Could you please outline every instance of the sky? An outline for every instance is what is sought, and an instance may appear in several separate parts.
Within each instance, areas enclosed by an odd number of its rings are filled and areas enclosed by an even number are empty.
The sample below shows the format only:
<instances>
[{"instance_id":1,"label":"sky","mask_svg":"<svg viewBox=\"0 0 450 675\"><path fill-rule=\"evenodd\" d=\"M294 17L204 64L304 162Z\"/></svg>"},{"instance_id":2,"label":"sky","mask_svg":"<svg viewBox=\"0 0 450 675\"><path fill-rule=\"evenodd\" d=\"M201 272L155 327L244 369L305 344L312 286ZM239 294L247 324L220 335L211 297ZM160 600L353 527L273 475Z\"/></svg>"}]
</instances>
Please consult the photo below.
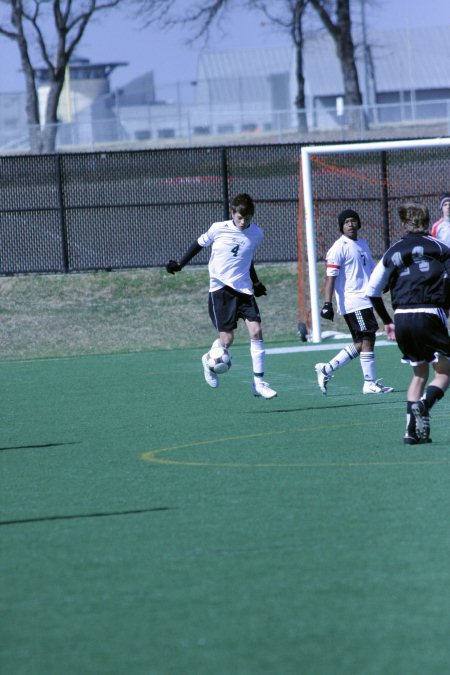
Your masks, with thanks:
<instances>
[{"instance_id":1,"label":"sky","mask_svg":"<svg viewBox=\"0 0 450 675\"><path fill-rule=\"evenodd\" d=\"M153 27L140 30L137 20L124 10L114 10L102 14L102 18L88 28L78 50L78 55L89 59L92 63L127 62L127 66L117 67L111 76L111 85L113 89L120 87L148 71L153 71L157 90L165 85L196 80L198 62L200 53L205 47L202 41L190 46L185 43L190 34L185 28L163 32ZM367 0L367 24L369 28L403 28L407 26L436 25L446 24L450 30L450 0ZM233 50L246 48L290 46L289 36L276 31L273 26L265 25L261 15L238 9L227 16L226 32L215 30L206 50ZM16 44L0 35L0 93L24 91L25 87Z\"/></svg>"}]
</instances>

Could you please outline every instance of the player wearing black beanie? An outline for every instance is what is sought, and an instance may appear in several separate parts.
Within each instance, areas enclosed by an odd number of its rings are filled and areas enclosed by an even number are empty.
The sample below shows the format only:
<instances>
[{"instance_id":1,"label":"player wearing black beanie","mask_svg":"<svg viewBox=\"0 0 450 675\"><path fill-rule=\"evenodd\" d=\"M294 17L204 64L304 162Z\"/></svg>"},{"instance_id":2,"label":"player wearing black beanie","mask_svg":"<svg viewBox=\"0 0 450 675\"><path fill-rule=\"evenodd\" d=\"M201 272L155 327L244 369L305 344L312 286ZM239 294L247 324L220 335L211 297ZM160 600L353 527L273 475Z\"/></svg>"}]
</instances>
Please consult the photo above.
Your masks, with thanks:
<instances>
[{"instance_id":1,"label":"player wearing black beanie","mask_svg":"<svg viewBox=\"0 0 450 675\"><path fill-rule=\"evenodd\" d=\"M361 223L359 215L357 212L351 209L345 209L339 214L338 219L340 231L343 232L343 226L346 220L350 218L354 218L358 223L358 229L362 228L361 227Z\"/></svg>"},{"instance_id":2,"label":"player wearing black beanie","mask_svg":"<svg viewBox=\"0 0 450 675\"><path fill-rule=\"evenodd\" d=\"M374 349L378 324L374 314L374 307L382 320L388 337L393 330L393 324L381 297L372 302L365 292L365 286L375 265L368 245L365 240L358 238L358 232L361 227L361 221L358 213L352 209L346 209L338 215L339 228L342 234L326 253L326 277L324 287L325 302L321 310L321 318L333 321L334 313L332 298L335 294L338 313L342 315L350 331L353 342L342 349L327 363L316 363L315 368L319 389L323 394L327 394L327 386L334 372L359 357L364 380L363 394L382 394L389 393L394 389L381 384L375 375L375 358Z\"/></svg>"}]
</instances>

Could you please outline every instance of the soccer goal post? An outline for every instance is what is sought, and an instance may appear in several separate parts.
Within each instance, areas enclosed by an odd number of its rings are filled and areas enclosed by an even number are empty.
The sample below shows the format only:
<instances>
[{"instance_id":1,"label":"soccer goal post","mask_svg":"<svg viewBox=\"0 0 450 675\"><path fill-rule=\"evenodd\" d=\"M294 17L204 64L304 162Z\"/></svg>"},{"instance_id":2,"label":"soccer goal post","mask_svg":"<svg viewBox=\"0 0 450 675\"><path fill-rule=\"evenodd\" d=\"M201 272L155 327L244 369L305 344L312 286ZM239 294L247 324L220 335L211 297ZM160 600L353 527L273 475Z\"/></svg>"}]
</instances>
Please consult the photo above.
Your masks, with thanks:
<instances>
[{"instance_id":1,"label":"soccer goal post","mask_svg":"<svg viewBox=\"0 0 450 675\"><path fill-rule=\"evenodd\" d=\"M339 212L346 208L354 208L360 214L363 226L361 236L368 241L375 258L379 258L390 244L401 237L401 229L397 215L398 205L407 198L424 202L430 209L431 218L438 219L438 196L449 189L450 163L450 137L424 139L307 146L301 149L298 247L299 261L299 320L306 323L312 343L320 343L322 338L320 315L320 290L318 280L318 262L324 259L327 250L340 234L337 222ZM300 282L306 269L306 259L309 279L309 302L305 297L304 284ZM321 248L318 252L318 238Z\"/></svg>"}]
</instances>

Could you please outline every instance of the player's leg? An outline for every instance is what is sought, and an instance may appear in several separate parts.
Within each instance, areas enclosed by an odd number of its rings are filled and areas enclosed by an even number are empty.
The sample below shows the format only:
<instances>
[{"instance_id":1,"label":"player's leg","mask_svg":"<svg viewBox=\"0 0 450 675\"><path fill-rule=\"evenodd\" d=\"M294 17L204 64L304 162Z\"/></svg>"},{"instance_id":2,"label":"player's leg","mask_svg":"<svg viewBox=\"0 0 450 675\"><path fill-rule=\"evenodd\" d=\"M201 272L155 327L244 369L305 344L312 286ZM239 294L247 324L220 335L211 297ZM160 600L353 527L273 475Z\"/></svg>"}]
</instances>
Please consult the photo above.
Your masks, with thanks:
<instances>
[{"instance_id":1,"label":"player's leg","mask_svg":"<svg viewBox=\"0 0 450 675\"><path fill-rule=\"evenodd\" d=\"M378 324L374 312L372 308L365 308L352 314L352 326L355 337L355 341L361 342L360 353L360 363L362 371L364 384L363 385L363 394L383 394L392 392L394 388L381 385L381 380L376 378L375 355L375 350L376 332L378 329Z\"/></svg>"},{"instance_id":2,"label":"player's leg","mask_svg":"<svg viewBox=\"0 0 450 675\"><path fill-rule=\"evenodd\" d=\"M364 333L361 338L360 363L363 375L364 384L369 383L373 383L376 381L375 358L374 350L375 344L375 333Z\"/></svg>"},{"instance_id":3,"label":"player's leg","mask_svg":"<svg viewBox=\"0 0 450 675\"><path fill-rule=\"evenodd\" d=\"M232 290L225 287L209 293L209 300L208 304L210 319L220 336L213 341L212 346L218 346L219 344L228 349L234 341L234 330L237 326L236 313L237 304L235 294ZM202 357L202 362L205 382L212 388L216 388L220 385L219 376L210 369L207 363L207 351Z\"/></svg>"},{"instance_id":4,"label":"player's leg","mask_svg":"<svg viewBox=\"0 0 450 675\"><path fill-rule=\"evenodd\" d=\"M335 371L343 367L355 359L359 357L361 348L361 341L358 341L355 331L355 327L357 323L353 314L346 314L344 318L351 332L354 342L342 349L331 359L327 363L322 362L315 364L315 370L320 391L325 395L327 394L327 386Z\"/></svg>"},{"instance_id":5,"label":"player's leg","mask_svg":"<svg viewBox=\"0 0 450 675\"><path fill-rule=\"evenodd\" d=\"M440 399L450 386L450 357L448 356L439 355L438 360L432 364L434 371L434 375L433 380L429 383L428 388L433 387L440 389L443 394L436 397L433 403ZM433 399L430 396L430 401Z\"/></svg>"},{"instance_id":6,"label":"player's leg","mask_svg":"<svg viewBox=\"0 0 450 675\"><path fill-rule=\"evenodd\" d=\"M248 331L250 339L250 353L252 362L253 374L253 378L252 389L254 396L270 399L276 396L277 392L269 386L269 384L264 380L265 366L265 345L262 333L260 322L246 319L245 321Z\"/></svg>"},{"instance_id":7,"label":"player's leg","mask_svg":"<svg viewBox=\"0 0 450 675\"><path fill-rule=\"evenodd\" d=\"M422 397L429 374L429 365L425 348L427 337L427 326L424 322L424 314L413 312L395 312L394 317L396 341L402 355L401 359L402 363L410 365L413 371L413 375L407 390L406 399L406 427L404 437L404 444L413 445L423 442L416 432L416 418L413 411L413 405Z\"/></svg>"},{"instance_id":8,"label":"player's leg","mask_svg":"<svg viewBox=\"0 0 450 675\"><path fill-rule=\"evenodd\" d=\"M406 428L404 438L404 443L410 445L414 445L421 442L421 438L418 434L416 428L416 417L412 408L417 402L422 397L429 374L429 364L426 362L416 364L412 365L413 371L413 376L407 391L406 418ZM428 416L428 436L430 426ZM425 426L426 420L424 420L421 426Z\"/></svg>"},{"instance_id":9,"label":"player's leg","mask_svg":"<svg viewBox=\"0 0 450 675\"><path fill-rule=\"evenodd\" d=\"M219 344L225 348L228 349L231 347L234 341L234 331L219 331L219 338L214 342L218 344Z\"/></svg>"},{"instance_id":10,"label":"player's leg","mask_svg":"<svg viewBox=\"0 0 450 675\"><path fill-rule=\"evenodd\" d=\"M432 407L436 401L442 398L444 390L448 387L448 378L446 374L450 369L450 340L445 323L439 313L435 314L430 309L430 312L421 311L417 312L396 312L394 316L396 337L397 343L402 353L402 362L411 365L414 373L407 391L406 428L404 443L411 444L431 442L429 435L430 431L429 406ZM428 380L431 362L435 372L435 377L431 383L426 402L425 388ZM439 352L442 356L436 357ZM448 353L448 358L444 357Z\"/></svg>"},{"instance_id":11,"label":"player's leg","mask_svg":"<svg viewBox=\"0 0 450 675\"><path fill-rule=\"evenodd\" d=\"M320 362L315 364L315 370L320 391L325 395L327 394L327 385L333 376L333 372L347 365L351 361L359 357L359 353L354 344L347 346L339 351L329 362Z\"/></svg>"},{"instance_id":12,"label":"player's leg","mask_svg":"<svg viewBox=\"0 0 450 675\"><path fill-rule=\"evenodd\" d=\"M277 392L264 380L265 366L265 345L262 332L260 312L254 296L240 294L239 301L238 317L243 318L247 328L250 340L250 353L252 362L253 376L252 391L255 396L270 399L277 396Z\"/></svg>"},{"instance_id":13,"label":"player's leg","mask_svg":"<svg viewBox=\"0 0 450 675\"><path fill-rule=\"evenodd\" d=\"M409 401L416 402L422 397L429 374L429 363L423 362L412 366L413 370L413 376L407 390L407 398Z\"/></svg>"},{"instance_id":14,"label":"player's leg","mask_svg":"<svg viewBox=\"0 0 450 675\"><path fill-rule=\"evenodd\" d=\"M412 411L415 417L417 435L424 441L429 441L430 427L429 412L438 401L442 399L449 386L450 378L450 357L439 355L437 361L433 362L434 376L432 380L428 385L425 392L420 395L418 400L412 404Z\"/></svg>"},{"instance_id":15,"label":"player's leg","mask_svg":"<svg viewBox=\"0 0 450 675\"><path fill-rule=\"evenodd\" d=\"M360 362L364 380L363 389L363 394L385 394L393 391L393 387L385 386L381 384L381 379L376 379L375 356L374 348L375 342L375 335L373 334L368 338L364 338L362 342L362 347L360 355Z\"/></svg>"},{"instance_id":16,"label":"player's leg","mask_svg":"<svg viewBox=\"0 0 450 675\"><path fill-rule=\"evenodd\" d=\"M411 407L416 423L416 432L422 442L428 442L430 431L429 411L444 395L449 386L450 378L450 338L447 327L447 318L442 309L428 312L420 313L407 319L409 322L410 332L414 337L416 348L416 352L420 354L422 360L432 364L434 375L425 392L420 393L420 388L411 392L411 397L418 396Z\"/></svg>"}]
</instances>

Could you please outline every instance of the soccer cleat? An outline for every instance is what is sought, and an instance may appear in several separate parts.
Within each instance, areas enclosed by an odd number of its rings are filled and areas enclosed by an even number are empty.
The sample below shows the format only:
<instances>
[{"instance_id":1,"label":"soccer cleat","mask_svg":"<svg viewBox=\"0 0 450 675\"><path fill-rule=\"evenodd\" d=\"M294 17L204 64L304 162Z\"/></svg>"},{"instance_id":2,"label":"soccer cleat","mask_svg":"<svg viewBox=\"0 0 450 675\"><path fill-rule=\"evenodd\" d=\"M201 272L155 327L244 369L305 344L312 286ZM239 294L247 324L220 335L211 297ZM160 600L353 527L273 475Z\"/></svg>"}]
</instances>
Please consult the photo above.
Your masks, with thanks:
<instances>
[{"instance_id":1,"label":"soccer cleat","mask_svg":"<svg viewBox=\"0 0 450 675\"><path fill-rule=\"evenodd\" d=\"M328 374L326 374L324 369L326 364L324 363L317 363L315 366L315 373L316 371L318 385L323 395L327 395L327 385L330 380L332 376Z\"/></svg>"},{"instance_id":2,"label":"soccer cleat","mask_svg":"<svg viewBox=\"0 0 450 675\"><path fill-rule=\"evenodd\" d=\"M405 435L403 440L404 444L410 445L423 444L432 443L432 439L428 437L426 440L419 438L415 432L410 432L406 431Z\"/></svg>"},{"instance_id":3,"label":"soccer cleat","mask_svg":"<svg viewBox=\"0 0 450 675\"><path fill-rule=\"evenodd\" d=\"M417 402L412 404L411 410L414 415L416 423L416 433L419 438L422 442L428 442L429 438L430 430L430 425L429 414L427 406L425 400L420 400Z\"/></svg>"},{"instance_id":4,"label":"soccer cleat","mask_svg":"<svg viewBox=\"0 0 450 675\"><path fill-rule=\"evenodd\" d=\"M257 380L259 381L253 382L252 388L254 396L258 397L262 397L266 399L270 399L277 396L277 392L270 387L268 383L262 380Z\"/></svg>"},{"instance_id":5,"label":"soccer cleat","mask_svg":"<svg viewBox=\"0 0 450 675\"><path fill-rule=\"evenodd\" d=\"M204 376L206 383L211 387L216 389L219 385L219 380L218 375L213 372L209 367L207 363L207 352L202 357L202 361L204 372Z\"/></svg>"},{"instance_id":6,"label":"soccer cleat","mask_svg":"<svg viewBox=\"0 0 450 675\"><path fill-rule=\"evenodd\" d=\"M393 391L393 387L387 387L380 384L381 380L374 381L368 381L364 382L363 389L363 394L382 394L389 393Z\"/></svg>"}]
</instances>

